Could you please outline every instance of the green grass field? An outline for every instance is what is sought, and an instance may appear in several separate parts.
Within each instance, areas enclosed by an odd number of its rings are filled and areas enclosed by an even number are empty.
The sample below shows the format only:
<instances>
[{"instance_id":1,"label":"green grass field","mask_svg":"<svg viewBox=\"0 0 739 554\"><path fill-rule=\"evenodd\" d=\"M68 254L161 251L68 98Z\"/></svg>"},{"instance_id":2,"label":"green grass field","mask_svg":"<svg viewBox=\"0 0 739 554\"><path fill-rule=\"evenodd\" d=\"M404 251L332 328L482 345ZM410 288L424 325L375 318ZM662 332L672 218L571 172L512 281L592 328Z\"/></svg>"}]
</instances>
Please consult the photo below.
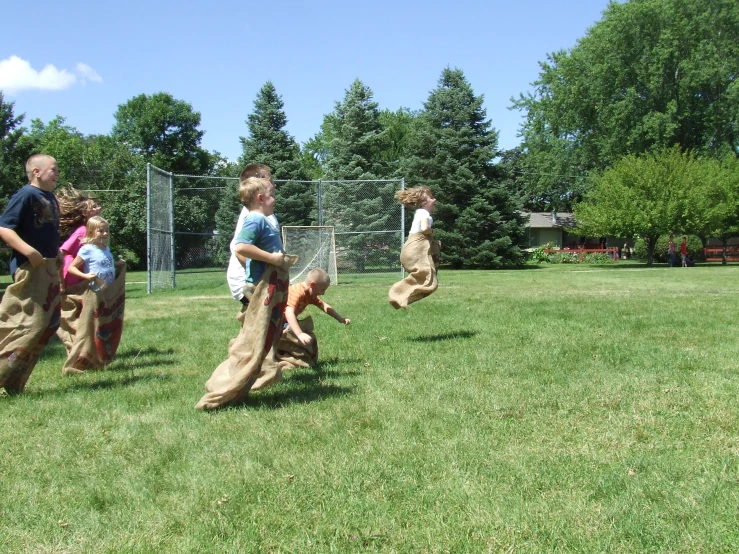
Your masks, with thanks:
<instances>
[{"instance_id":1,"label":"green grass field","mask_svg":"<svg viewBox=\"0 0 739 554\"><path fill-rule=\"evenodd\" d=\"M323 360L316 369L287 372L282 384L254 394L243 405L207 414L193 409L212 370L226 357L228 341L238 333L237 308L220 273L188 276L177 290L147 296L144 283L129 285L124 333L117 360L103 372L62 378L63 348L56 338L46 351L21 397L0 396L0 553L196 552L241 553L728 552L739 552L739 266L666 269L619 262L616 266L556 266L507 271L442 271L437 293L399 313L387 304L387 291L395 276L347 277L324 297L353 322L348 328L311 308ZM144 274L131 274L129 281L145 281Z\"/></svg>"}]
</instances>

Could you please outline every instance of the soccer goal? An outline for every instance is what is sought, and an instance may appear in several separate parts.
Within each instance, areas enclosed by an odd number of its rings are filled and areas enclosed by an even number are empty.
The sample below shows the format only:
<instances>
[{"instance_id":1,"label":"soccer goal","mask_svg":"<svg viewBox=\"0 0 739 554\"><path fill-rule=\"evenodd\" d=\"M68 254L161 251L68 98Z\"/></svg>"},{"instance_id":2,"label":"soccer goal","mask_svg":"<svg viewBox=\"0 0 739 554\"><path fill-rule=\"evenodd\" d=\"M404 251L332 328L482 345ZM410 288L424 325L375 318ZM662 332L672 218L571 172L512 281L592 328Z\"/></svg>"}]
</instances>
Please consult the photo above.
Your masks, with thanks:
<instances>
[{"instance_id":1,"label":"soccer goal","mask_svg":"<svg viewBox=\"0 0 739 554\"><path fill-rule=\"evenodd\" d=\"M320 268L327 272L333 284L338 284L334 227L330 226L282 226L283 245L287 254L295 255L299 257L297 264L290 268L290 283L300 282L311 269Z\"/></svg>"}]
</instances>

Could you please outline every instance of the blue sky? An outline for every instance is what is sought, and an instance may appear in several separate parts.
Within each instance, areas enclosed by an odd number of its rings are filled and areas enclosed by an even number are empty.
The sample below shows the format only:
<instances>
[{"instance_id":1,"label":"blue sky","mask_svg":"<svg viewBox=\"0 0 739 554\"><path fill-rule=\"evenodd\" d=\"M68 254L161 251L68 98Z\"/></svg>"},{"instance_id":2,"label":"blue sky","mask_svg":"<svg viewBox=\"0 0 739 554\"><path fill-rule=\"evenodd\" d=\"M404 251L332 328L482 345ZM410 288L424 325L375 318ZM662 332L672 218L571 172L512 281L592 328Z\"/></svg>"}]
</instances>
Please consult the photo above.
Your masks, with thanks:
<instances>
[{"instance_id":1,"label":"blue sky","mask_svg":"<svg viewBox=\"0 0 739 554\"><path fill-rule=\"evenodd\" d=\"M381 109L421 108L445 66L461 68L477 95L484 95L488 118L500 133L500 147L516 147L522 114L509 110L510 98L530 89L548 52L571 48L601 16L609 0L428 1L318 2L261 2L220 0L187 3L169 0L35 2L31 13L27 2L5 0L2 11L6 23L0 36L0 86L7 101L15 102L15 115L26 113L26 126L33 117L47 122L58 114L84 134L111 132L117 107L138 94L164 91L191 104L202 115L201 128L206 131L202 145L236 160L241 151L239 137L248 135L245 119L252 110L257 91L270 79L284 100L288 132L302 143L317 133L324 115L331 112L356 77L370 87Z\"/></svg>"}]
</instances>

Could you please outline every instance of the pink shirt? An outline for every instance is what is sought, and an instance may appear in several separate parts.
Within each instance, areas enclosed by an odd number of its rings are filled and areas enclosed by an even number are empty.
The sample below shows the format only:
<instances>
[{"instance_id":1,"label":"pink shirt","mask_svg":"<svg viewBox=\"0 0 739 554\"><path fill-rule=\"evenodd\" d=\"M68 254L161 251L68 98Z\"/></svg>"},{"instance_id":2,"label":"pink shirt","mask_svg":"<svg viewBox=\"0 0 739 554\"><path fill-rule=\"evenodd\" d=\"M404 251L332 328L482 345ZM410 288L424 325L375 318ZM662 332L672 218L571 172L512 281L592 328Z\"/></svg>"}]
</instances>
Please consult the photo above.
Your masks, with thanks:
<instances>
[{"instance_id":1,"label":"pink shirt","mask_svg":"<svg viewBox=\"0 0 739 554\"><path fill-rule=\"evenodd\" d=\"M66 241L62 244L61 249L64 253L64 259L63 276L66 286L71 286L82 282L82 280L75 276L68 273L69 267L77 256L78 252L82 245L80 240L86 235L86 226L82 225L75 230Z\"/></svg>"}]
</instances>

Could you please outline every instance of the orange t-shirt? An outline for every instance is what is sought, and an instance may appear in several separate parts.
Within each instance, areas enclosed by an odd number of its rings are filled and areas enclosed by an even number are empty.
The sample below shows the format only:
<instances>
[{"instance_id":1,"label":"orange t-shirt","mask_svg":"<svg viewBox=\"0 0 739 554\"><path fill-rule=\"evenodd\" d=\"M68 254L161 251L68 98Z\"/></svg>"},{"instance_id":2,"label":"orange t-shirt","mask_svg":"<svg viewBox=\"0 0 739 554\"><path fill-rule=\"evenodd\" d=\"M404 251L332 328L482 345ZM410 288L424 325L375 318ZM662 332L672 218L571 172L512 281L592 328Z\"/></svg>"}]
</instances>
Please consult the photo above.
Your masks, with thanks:
<instances>
[{"instance_id":1,"label":"orange t-shirt","mask_svg":"<svg viewBox=\"0 0 739 554\"><path fill-rule=\"evenodd\" d=\"M318 307L323 311L324 309L324 304L318 296L312 296L303 282L289 286L287 306L293 307L296 317L302 313L309 304L312 304Z\"/></svg>"}]
</instances>

